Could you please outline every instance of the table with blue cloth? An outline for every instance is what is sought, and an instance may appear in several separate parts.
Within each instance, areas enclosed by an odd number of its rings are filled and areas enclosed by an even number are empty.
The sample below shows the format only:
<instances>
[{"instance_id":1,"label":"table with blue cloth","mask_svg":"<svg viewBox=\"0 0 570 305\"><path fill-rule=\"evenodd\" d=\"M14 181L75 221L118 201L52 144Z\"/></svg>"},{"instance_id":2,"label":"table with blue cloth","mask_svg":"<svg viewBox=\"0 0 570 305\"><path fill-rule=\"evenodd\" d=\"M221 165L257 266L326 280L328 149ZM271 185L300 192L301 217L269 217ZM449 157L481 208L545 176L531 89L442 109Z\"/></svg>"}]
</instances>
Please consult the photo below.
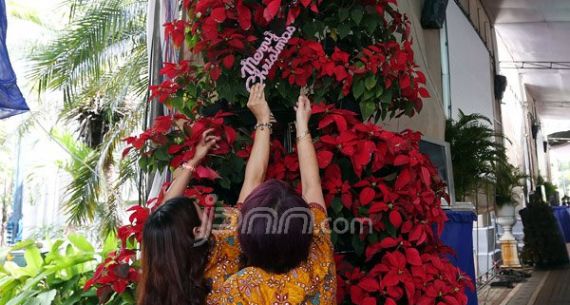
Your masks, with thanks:
<instances>
[{"instance_id":1,"label":"table with blue cloth","mask_svg":"<svg viewBox=\"0 0 570 305\"><path fill-rule=\"evenodd\" d=\"M553 213L558 223L566 243L570 243L570 206L554 206L553 208L552 206Z\"/></svg>"},{"instance_id":2,"label":"table with blue cloth","mask_svg":"<svg viewBox=\"0 0 570 305\"><path fill-rule=\"evenodd\" d=\"M443 243L454 250L455 254L449 256L450 261L457 267L471 277L475 286L476 281L473 252L474 254L473 237L473 223L476 219L476 214L471 211L460 211L446 210L448 220L445 224L441 237ZM477 305L478 303L476 291L472 291L468 289L465 291L468 298L468 305Z\"/></svg>"}]
</instances>

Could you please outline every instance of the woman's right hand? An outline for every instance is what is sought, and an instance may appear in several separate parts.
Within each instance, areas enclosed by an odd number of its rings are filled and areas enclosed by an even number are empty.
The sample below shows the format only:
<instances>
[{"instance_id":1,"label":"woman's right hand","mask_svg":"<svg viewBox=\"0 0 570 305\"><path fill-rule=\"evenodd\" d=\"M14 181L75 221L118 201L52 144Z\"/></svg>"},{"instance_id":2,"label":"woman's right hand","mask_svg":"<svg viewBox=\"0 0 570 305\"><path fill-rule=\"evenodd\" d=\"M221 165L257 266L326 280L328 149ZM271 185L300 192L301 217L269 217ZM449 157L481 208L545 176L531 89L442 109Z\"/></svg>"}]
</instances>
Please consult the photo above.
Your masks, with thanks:
<instances>
[{"instance_id":1,"label":"woman's right hand","mask_svg":"<svg viewBox=\"0 0 570 305\"><path fill-rule=\"evenodd\" d=\"M255 117L258 123L268 123L274 121L271 111L268 105L266 100L264 91L265 85L261 83L257 83L251 88L250 95L247 106Z\"/></svg>"},{"instance_id":2,"label":"woman's right hand","mask_svg":"<svg viewBox=\"0 0 570 305\"><path fill-rule=\"evenodd\" d=\"M303 95L299 96L298 101L295 107L296 113L297 128L304 128L306 129L311 116L311 102L306 96Z\"/></svg>"}]
</instances>

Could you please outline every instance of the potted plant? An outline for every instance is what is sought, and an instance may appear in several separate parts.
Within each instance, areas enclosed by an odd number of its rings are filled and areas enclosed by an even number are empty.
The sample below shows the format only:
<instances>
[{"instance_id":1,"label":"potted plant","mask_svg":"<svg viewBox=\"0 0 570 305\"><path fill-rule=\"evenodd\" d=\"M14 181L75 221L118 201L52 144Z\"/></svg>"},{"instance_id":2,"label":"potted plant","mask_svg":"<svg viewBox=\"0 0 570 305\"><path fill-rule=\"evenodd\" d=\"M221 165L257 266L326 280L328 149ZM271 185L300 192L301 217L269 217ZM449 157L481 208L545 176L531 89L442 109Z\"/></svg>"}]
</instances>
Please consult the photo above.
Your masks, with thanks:
<instances>
[{"instance_id":1,"label":"potted plant","mask_svg":"<svg viewBox=\"0 0 570 305\"><path fill-rule=\"evenodd\" d=\"M484 184L492 180L495 171L496 165L506 159L504 146L501 140L504 139L504 135L495 131L492 126L489 118L477 113L466 115L460 109L457 121L449 118L446 122L446 131L445 135L446 141L450 143L451 155L456 197L458 201L465 201L468 197L473 195Z\"/></svg>"},{"instance_id":2,"label":"potted plant","mask_svg":"<svg viewBox=\"0 0 570 305\"><path fill-rule=\"evenodd\" d=\"M526 175L522 174L518 168L506 162L497 163L495 174L495 182L496 190L495 201L497 209L496 210L497 217L515 217L515 206L519 204L521 200L522 184L523 179L527 177Z\"/></svg>"},{"instance_id":3,"label":"potted plant","mask_svg":"<svg viewBox=\"0 0 570 305\"><path fill-rule=\"evenodd\" d=\"M544 186L544 190L546 198L546 201L552 205L560 205L560 201L558 191L558 187L551 182L546 180L541 176L539 175L537 178L537 185L541 185Z\"/></svg>"},{"instance_id":4,"label":"potted plant","mask_svg":"<svg viewBox=\"0 0 570 305\"><path fill-rule=\"evenodd\" d=\"M495 187L496 193L495 198L497 222L503 229L503 233L500 238L500 240L503 249L506 245L514 248L507 251L503 251L503 255L511 253L510 256L516 256L516 241L512 233L512 228L516 222L516 214L515 209L522 201L524 196L522 186L523 179L528 177L521 173L519 169L506 161L497 164L495 174ZM511 261L504 256L503 261L506 262ZM516 260L518 266L518 257Z\"/></svg>"}]
</instances>

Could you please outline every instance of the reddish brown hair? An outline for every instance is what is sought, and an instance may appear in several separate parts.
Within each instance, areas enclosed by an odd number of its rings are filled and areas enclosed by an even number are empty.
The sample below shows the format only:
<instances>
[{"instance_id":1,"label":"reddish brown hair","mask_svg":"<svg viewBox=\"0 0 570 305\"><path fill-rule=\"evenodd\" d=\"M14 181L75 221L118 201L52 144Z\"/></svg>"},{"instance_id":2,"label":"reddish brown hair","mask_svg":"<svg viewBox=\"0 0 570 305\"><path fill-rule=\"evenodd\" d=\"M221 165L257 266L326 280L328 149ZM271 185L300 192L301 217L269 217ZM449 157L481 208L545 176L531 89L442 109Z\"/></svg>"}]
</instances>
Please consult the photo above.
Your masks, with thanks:
<instances>
[{"instance_id":1,"label":"reddish brown hair","mask_svg":"<svg viewBox=\"0 0 570 305\"><path fill-rule=\"evenodd\" d=\"M204 243L196 247L193 229L200 226L201 221L192 200L179 196L168 201L150 215L144 226L142 242L142 276L138 286L137 297L137 305L204 305L209 289L203 276L209 250L209 243Z\"/></svg>"},{"instance_id":2,"label":"reddish brown hair","mask_svg":"<svg viewBox=\"0 0 570 305\"><path fill-rule=\"evenodd\" d=\"M242 217L238 235L240 246L249 266L258 267L266 271L274 273L285 273L295 268L308 257L312 239L313 219L308 205L299 194L286 183L278 180L268 180L256 188L246 199L241 209Z\"/></svg>"}]
</instances>

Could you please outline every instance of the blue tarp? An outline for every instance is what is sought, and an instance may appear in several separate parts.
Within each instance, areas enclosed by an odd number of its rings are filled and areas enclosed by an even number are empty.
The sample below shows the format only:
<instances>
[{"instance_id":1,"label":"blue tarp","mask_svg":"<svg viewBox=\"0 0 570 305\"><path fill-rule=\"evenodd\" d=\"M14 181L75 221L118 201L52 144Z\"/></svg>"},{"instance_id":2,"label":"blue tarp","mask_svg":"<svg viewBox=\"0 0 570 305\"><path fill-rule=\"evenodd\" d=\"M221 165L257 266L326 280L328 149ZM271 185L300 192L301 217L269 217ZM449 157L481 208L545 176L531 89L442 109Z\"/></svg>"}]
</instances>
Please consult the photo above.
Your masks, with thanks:
<instances>
[{"instance_id":1,"label":"blue tarp","mask_svg":"<svg viewBox=\"0 0 570 305\"><path fill-rule=\"evenodd\" d=\"M570 207L566 206L554 206L553 208L552 206L553 213L559 225L561 232L566 243L570 243Z\"/></svg>"},{"instance_id":2,"label":"blue tarp","mask_svg":"<svg viewBox=\"0 0 570 305\"><path fill-rule=\"evenodd\" d=\"M455 254L449 257L450 261L461 270L470 276L474 283L476 282L474 262L473 229L473 221L476 220L476 216L474 212L446 210L448 220L445 225L441 238L443 243L454 250ZM472 291L467 288L466 294L468 298L468 305L477 305L478 303L476 291Z\"/></svg>"},{"instance_id":3,"label":"blue tarp","mask_svg":"<svg viewBox=\"0 0 570 305\"><path fill-rule=\"evenodd\" d=\"M28 111L29 109L23 96L16 82L16 77L9 58L6 44L7 22L6 9L5 0L0 0L0 119L6 118L15 115Z\"/></svg>"}]
</instances>

